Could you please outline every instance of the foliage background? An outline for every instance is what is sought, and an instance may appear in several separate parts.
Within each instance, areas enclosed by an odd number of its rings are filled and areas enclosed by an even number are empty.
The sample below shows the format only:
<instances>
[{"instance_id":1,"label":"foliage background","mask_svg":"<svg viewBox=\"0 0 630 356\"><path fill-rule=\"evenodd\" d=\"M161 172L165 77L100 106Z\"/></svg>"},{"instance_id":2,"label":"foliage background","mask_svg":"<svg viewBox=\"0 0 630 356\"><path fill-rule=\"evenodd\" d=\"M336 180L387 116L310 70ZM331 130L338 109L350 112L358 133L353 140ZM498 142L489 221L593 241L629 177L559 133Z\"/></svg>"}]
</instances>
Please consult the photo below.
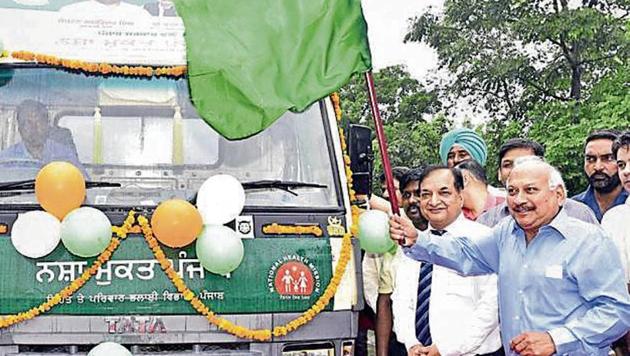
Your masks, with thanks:
<instances>
[{"instance_id":1,"label":"foliage background","mask_svg":"<svg viewBox=\"0 0 630 356\"><path fill-rule=\"evenodd\" d=\"M497 156L500 145L509 138L524 137L538 141L546 147L548 161L561 169L571 196L586 188L587 183L582 170L583 142L590 131L603 128L630 129L630 72L628 65L630 50L630 1L577 0L446 0L443 12L430 11L412 20L405 41L422 42L435 49L438 55L438 79L415 80L400 66L386 68L375 73L375 83L390 148L389 152L393 165L416 166L421 163L437 163L440 136L455 126L468 126L480 132L488 144L489 158L486 168L488 175L496 185ZM340 91L345 117L352 122L372 125L363 78L357 77ZM469 119L455 125L452 119L462 103L472 109L473 115L483 115L486 119L482 125L472 126ZM375 177L381 172L380 158L375 164Z\"/></svg>"}]
</instances>

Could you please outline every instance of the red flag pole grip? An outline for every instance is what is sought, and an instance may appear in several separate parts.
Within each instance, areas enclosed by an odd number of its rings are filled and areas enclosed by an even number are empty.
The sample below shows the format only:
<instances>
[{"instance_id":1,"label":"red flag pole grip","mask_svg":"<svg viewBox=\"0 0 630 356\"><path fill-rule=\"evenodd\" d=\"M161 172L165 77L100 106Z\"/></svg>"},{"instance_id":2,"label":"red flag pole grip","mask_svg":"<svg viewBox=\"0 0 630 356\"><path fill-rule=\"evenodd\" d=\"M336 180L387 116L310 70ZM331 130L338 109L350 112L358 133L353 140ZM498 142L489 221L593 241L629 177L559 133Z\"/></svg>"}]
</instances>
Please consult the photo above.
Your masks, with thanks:
<instances>
[{"instance_id":1,"label":"red flag pole grip","mask_svg":"<svg viewBox=\"0 0 630 356\"><path fill-rule=\"evenodd\" d=\"M381 155L387 190L390 198L389 200L393 214L400 215L393 179L392 169L387 151L387 142L378 108L378 104L373 79L372 72L368 70L365 75L369 97L369 101L374 121Z\"/></svg>"}]
</instances>

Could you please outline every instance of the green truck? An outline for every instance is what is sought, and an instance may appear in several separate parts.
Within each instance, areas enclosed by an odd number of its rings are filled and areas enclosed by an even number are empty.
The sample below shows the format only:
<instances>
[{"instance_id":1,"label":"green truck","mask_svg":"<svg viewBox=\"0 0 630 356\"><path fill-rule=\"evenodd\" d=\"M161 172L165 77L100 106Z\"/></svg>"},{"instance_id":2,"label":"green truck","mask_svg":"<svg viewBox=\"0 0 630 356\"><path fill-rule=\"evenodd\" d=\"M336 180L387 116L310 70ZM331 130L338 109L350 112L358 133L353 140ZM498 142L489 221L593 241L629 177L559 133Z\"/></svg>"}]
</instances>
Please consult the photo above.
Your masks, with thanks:
<instances>
[{"instance_id":1,"label":"green truck","mask_svg":"<svg viewBox=\"0 0 630 356\"><path fill-rule=\"evenodd\" d=\"M331 281L342 246L342 238L353 223L338 121L330 98L321 100L302 113L287 113L264 132L243 140L230 141L219 135L199 117L191 102L186 77L133 77L87 73L5 54L0 61L0 300L0 317L26 311L52 298L95 261L71 255L61 244L46 257L33 259L20 255L11 243L11 227L21 213L40 209L34 193L33 180L43 165L50 161L67 160L79 167L88 182L85 204L103 211L115 225L121 225L130 210L149 218L159 203L175 197L193 202L198 188L210 176L226 173L239 179L246 191L246 204L241 214L227 225L240 236L246 249L242 264L228 277L216 275L203 269L196 258L194 246L162 249L186 284L214 312L241 327L272 330L296 318L316 302ZM351 355L357 331L357 314L363 304L359 245L352 243L352 256L333 299L317 317L297 330L264 342L240 338L220 330L192 308L168 279L139 231L134 231L86 285L47 312L17 324L0 329L0 355L46 355L80 354L107 340L126 345L134 354L161 355ZM345 131L354 164L356 190L365 191L370 180L370 133L365 127L347 127ZM0 36L9 45L8 35L24 36L6 27L23 11L31 11L16 3L4 0L0 2ZM24 107L31 108L28 117L20 114ZM85 46L74 41L63 46Z\"/></svg>"}]
</instances>

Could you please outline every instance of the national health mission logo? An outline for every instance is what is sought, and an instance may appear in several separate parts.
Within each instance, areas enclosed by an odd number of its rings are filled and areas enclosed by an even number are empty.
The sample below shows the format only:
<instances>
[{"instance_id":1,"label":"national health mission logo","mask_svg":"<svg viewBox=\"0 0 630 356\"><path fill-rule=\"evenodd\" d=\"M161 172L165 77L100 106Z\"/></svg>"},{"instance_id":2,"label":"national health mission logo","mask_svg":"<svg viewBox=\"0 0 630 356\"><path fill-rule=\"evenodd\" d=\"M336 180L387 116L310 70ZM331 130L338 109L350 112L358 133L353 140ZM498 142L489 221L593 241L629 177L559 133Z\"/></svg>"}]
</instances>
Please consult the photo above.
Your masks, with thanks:
<instances>
[{"instance_id":1,"label":"national health mission logo","mask_svg":"<svg viewBox=\"0 0 630 356\"><path fill-rule=\"evenodd\" d=\"M316 266L306 257L295 254L290 255L286 255L276 260L270 268L267 275L267 285L270 293L278 293L280 298L284 300L300 300L309 299L314 294L321 294L320 274Z\"/></svg>"}]
</instances>

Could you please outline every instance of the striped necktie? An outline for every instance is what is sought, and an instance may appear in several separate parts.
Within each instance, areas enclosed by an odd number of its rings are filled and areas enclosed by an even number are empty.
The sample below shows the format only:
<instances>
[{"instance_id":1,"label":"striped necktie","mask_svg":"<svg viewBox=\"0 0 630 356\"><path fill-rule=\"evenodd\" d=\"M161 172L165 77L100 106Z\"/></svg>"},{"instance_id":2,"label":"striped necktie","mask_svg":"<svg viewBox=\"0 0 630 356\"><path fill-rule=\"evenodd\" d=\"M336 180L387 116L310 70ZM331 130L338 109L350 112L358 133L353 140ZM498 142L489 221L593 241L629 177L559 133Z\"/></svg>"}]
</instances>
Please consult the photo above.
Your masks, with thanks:
<instances>
[{"instance_id":1,"label":"striped necktie","mask_svg":"<svg viewBox=\"0 0 630 356\"><path fill-rule=\"evenodd\" d=\"M428 346L432 344L429 322L429 301L430 297L433 265L430 263L423 262L420 269L418 284L415 325L416 329L416 337L423 345ZM444 234L445 230L431 230L431 234L440 236Z\"/></svg>"}]
</instances>

